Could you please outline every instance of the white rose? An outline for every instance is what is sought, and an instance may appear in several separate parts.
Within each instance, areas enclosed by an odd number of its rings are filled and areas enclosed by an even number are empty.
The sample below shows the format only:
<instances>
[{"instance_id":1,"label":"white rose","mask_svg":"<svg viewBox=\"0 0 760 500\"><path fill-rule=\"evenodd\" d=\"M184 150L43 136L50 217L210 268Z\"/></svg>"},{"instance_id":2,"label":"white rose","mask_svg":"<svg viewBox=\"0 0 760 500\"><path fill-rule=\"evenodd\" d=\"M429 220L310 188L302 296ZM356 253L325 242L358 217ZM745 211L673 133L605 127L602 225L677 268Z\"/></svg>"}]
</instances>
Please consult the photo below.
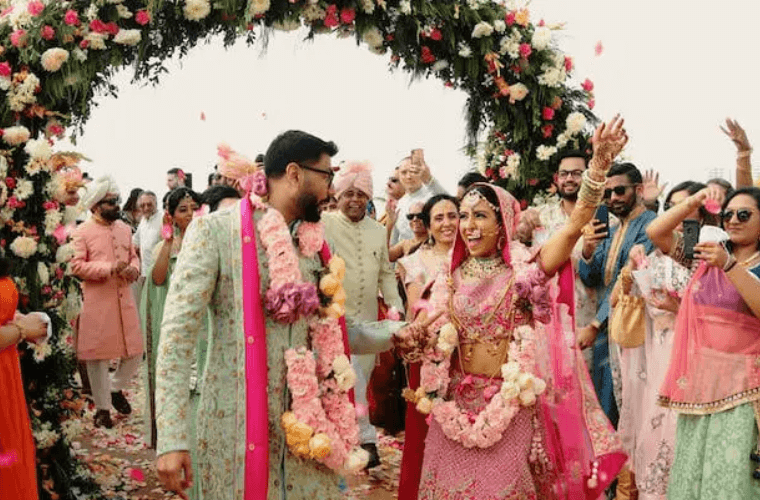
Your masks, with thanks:
<instances>
[{"instance_id":1,"label":"white rose","mask_svg":"<svg viewBox=\"0 0 760 500\"><path fill-rule=\"evenodd\" d=\"M515 154L510 155L507 160L507 168L511 169L514 173L518 170L521 160L521 156L517 153L513 153Z\"/></svg>"},{"instance_id":2,"label":"white rose","mask_svg":"<svg viewBox=\"0 0 760 500\"><path fill-rule=\"evenodd\" d=\"M363 11L367 14L371 14L374 12L375 6L374 0L361 0L362 8Z\"/></svg>"},{"instance_id":3,"label":"white rose","mask_svg":"<svg viewBox=\"0 0 760 500\"><path fill-rule=\"evenodd\" d=\"M572 113L567 117L566 121L566 125L568 132L572 135L576 134L582 131L586 124L586 117L581 113L576 111Z\"/></svg>"},{"instance_id":4,"label":"white rose","mask_svg":"<svg viewBox=\"0 0 760 500\"><path fill-rule=\"evenodd\" d=\"M44 69L49 72L57 72L61 67L69 58L69 52L62 48L50 48L41 54L41 64Z\"/></svg>"},{"instance_id":5,"label":"white rose","mask_svg":"<svg viewBox=\"0 0 760 500\"><path fill-rule=\"evenodd\" d=\"M545 392L547 385L545 381L543 379L539 378L534 378L533 383L533 392L537 395L539 395Z\"/></svg>"},{"instance_id":6,"label":"white rose","mask_svg":"<svg viewBox=\"0 0 760 500\"><path fill-rule=\"evenodd\" d=\"M455 326L451 323L447 323L442 326L439 332L439 339L449 344L454 345L458 344L458 332Z\"/></svg>"},{"instance_id":7,"label":"white rose","mask_svg":"<svg viewBox=\"0 0 760 500\"><path fill-rule=\"evenodd\" d=\"M20 179L17 183L15 188L13 192L17 199L21 200L25 200L34 193L34 185L32 181L25 179Z\"/></svg>"},{"instance_id":8,"label":"white rose","mask_svg":"<svg viewBox=\"0 0 760 500\"><path fill-rule=\"evenodd\" d=\"M2 134L3 141L12 146L15 146L23 143L29 140L30 135L30 131L26 127L22 126L14 126L3 129L3 136Z\"/></svg>"},{"instance_id":9,"label":"white rose","mask_svg":"<svg viewBox=\"0 0 760 500\"><path fill-rule=\"evenodd\" d=\"M521 83L517 83L510 86L509 91L510 101L514 102L515 101L522 101L528 95L529 91L526 85Z\"/></svg>"},{"instance_id":10,"label":"white rose","mask_svg":"<svg viewBox=\"0 0 760 500\"><path fill-rule=\"evenodd\" d=\"M532 388L533 384L534 376L529 373L522 372L518 376L517 383L522 391L524 391Z\"/></svg>"},{"instance_id":11,"label":"white rose","mask_svg":"<svg viewBox=\"0 0 760 500\"><path fill-rule=\"evenodd\" d=\"M48 140L44 138L29 140L26 145L25 150L33 160L47 160L51 158L52 154L52 149Z\"/></svg>"},{"instance_id":12,"label":"white rose","mask_svg":"<svg viewBox=\"0 0 760 500\"><path fill-rule=\"evenodd\" d=\"M321 20L325 18L326 14L325 10L321 8L317 5L309 4L302 9L301 14L304 20L308 23L310 23L317 20Z\"/></svg>"},{"instance_id":13,"label":"white rose","mask_svg":"<svg viewBox=\"0 0 760 500\"><path fill-rule=\"evenodd\" d=\"M11 243L10 247L13 252L18 256L22 258L28 258L32 256L37 250L37 242L33 239L29 237L25 236L19 236Z\"/></svg>"},{"instance_id":14,"label":"white rose","mask_svg":"<svg viewBox=\"0 0 760 500\"><path fill-rule=\"evenodd\" d=\"M548 48L552 38L552 31L545 27L538 27L534 32L531 40L531 44L534 48L538 50L542 50Z\"/></svg>"},{"instance_id":15,"label":"white rose","mask_svg":"<svg viewBox=\"0 0 760 500\"><path fill-rule=\"evenodd\" d=\"M106 47L105 40L107 35L102 33L90 32L85 38L89 43L88 47L94 50L104 50Z\"/></svg>"},{"instance_id":16,"label":"white rose","mask_svg":"<svg viewBox=\"0 0 760 500\"><path fill-rule=\"evenodd\" d=\"M346 355L342 354L336 356L332 364L332 368L335 373L342 373L351 367L350 361Z\"/></svg>"},{"instance_id":17,"label":"white rose","mask_svg":"<svg viewBox=\"0 0 760 500\"><path fill-rule=\"evenodd\" d=\"M86 61L87 57L87 51L77 47L72 52L74 57L77 61L82 62Z\"/></svg>"},{"instance_id":18,"label":"white rose","mask_svg":"<svg viewBox=\"0 0 760 500\"><path fill-rule=\"evenodd\" d=\"M48 266L42 262L38 262L38 273L40 284L45 285L49 284L50 276Z\"/></svg>"},{"instance_id":19,"label":"white rose","mask_svg":"<svg viewBox=\"0 0 760 500\"><path fill-rule=\"evenodd\" d=\"M526 390L521 392L519 396L520 397L520 401L523 406L530 406L536 403L536 396L532 390Z\"/></svg>"},{"instance_id":20,"label":"white rose","mask_svg":"<svg viewBox=\"0 0 760 500\"><path fill-rule=\"evenodd\" d=\"M444 60L440 60L438 61L437 61L433 64L432 69L434 71L442 71L442 70L447 68L449 65L448 61Z\"/></svg>"},{"instance_id":21,"label":"white rose","mask_svg":"<svg viewBox=\"0 0 760 500\"><path fill-rule=\"evenodd\" d=\"M458 47L459 49L458 54L459 56L464 58L468 58L472 55L472 51L470 47L465 43L461 42Z\"/></svg>"},{"instance_id":22,"label":"white rose","mask_svg":"<svg viewBox=\"0 0 760 500\"><path fill-rule=\"evenodd\" d=\"M138 44L141 40L141 31L136 29L121 29L113 39L114 43L123 45L132 46Z\"/></svg>"},{"instance_id":23,"label":"white rose","mask_svg":"<svg viewBox=\"0 0 760 500\"><path fill-rule=\"evenodd\" d=\"M506 29L506 22L500 19L498 19L494 22L493 26L496 32L500 33L504 33Z\"/></svg>"},{"instance_id":24,"label":"white rose","mask_svg":"<svg viewBox=\"0 0 760 500\"><path fill-rule=\"evenodd\" d=\"M539 160L543 161L547 161L557 152L557 148L553 146L540 145L536 150L536 156Z\"/></svg>"},{"instance_id":25,"label":"white rose","mask_svg":"<svg viewBox=\"0 0 760 500\"><path fill-rule=\"evenodd\" d=\"M183 12L186 18L191 21L199 21L207 17L211 10L211 6L209 0L186 0Z\"/></svg>"},{"instance_id":26,"label":"white rose","mask_svg":"<svg viewBox=\"0 0 760 500\"><path fill-rule=\"evenodd\" d=\"M47 342L38 342L33 345L33 357L35 361L39 363L43 361L52 353L52 349L51 345Z\"/></svg>"},{"instance_id":27,"label":"white rose","mask_svg":"<svg viewBox=\"0 0 760 500\"><path fill-rule=\"evenodd\" d=\"M253 16L263 14L269 10L270 6L270 0L250 0L249 12Z\"/></svg>"},{"instance_id":28,"label":"white rose","mask_svg":"<svg viewBox=\"0 0 760 500\"><path fill-rule=\"evenodd\" d=\"M362 448L358 447L352 450L349 454L344 466L345 469L350 472L357 472L363 470L369 460L369 453Z\"/></svg>"},{"instance_id":29,"label":"white rose","mask_svg":"<svg viewBox=\"0 0 760 500\"><path fill-rule=\"evenodd\" d=\"M362 39L369 47L374 48L380 47L383 45L384 39L382 32L378 28L374 26L364 31L362 35Z\"/></svg>"},{"instance_id":30,"label":"white rose","mask_svg":"<svg viewBox=\"0 0 760 500\"><path fill-rule=\"evenodd\" d=\"M355 386L357 378L356 374L352 368L349 368L340 373L335 375L336 382L339 388L344 391L348 391Z\"/></svg>"},{"instance_id":31,"label":"white rose","mask_svg":"<svg viewBox=\"0 0 760 500\"><path fill-rule=\"evenodd\" d=\"M501 366L501 370L502 378L506 381L512 382L517 380L520 373L520 368L518 363L514 361L510 361Z\"/></svg>"},{"instance_id":32,"label":"white rose","mask_svg":"<svg viewBox=\"0 0 760 500\"><path fill-rule=\"evenodd\" d=\"M408 0L402 0L399 4L399 11L403 14L408 15L412 13L411 2Z\"/></svg>"},{"instance_id":33,"label":"white rose","mask_svg":"<svg viewBox=\"0 0 760 500\"><path fill-rule=\"evenodd\" d=\"M520 394L520 390L518 386L513 382L503 382L500 390L502 399L506 402L510 401L516 397Z\"/></svg>"},{"instance_id":34,"label":"white rose","mask_svg":"<svg viewBox=\"0 0 760 500\"><path fill-rule=\"evenodd\" d=\"M471 37L474 38L479 38L489 36L493 33L494 29L492 25L484 21L482 21L475 25Z\"/></svg>"},{"instance_id":35,"label":"white rose","mask_svg":"<svg viewBox=\"0 0 760 500\"><path fill-rule=\"evenodd\" d=\"M416 408L418 412L425 415L429 414L432 409L433 404L431 400L427 397L423 397L419 399L416 405Z\"/></svg>"},{"instance_id":36,"label":"white rose","mask_svg":"<svg viewBox=\"0 0 760 500\"><path fill-rule=\"evenodd\" d=\"M48 210L45 214L44 225L45 223L45 234L52 235L62 222L63 216L61 212L56 210Z\"/></svg>"},{"instance_id":37,"label":"white rose","mask_svg":"<svg viewBox=\"0 0 760 500\"><path fill-rule=\"evenodd\" d=\"M122 4L120 4L116 6L117 14L118 14L120 18L128 19L133 17L133 13L125 6Z\"/></svg>"}]
</instances>

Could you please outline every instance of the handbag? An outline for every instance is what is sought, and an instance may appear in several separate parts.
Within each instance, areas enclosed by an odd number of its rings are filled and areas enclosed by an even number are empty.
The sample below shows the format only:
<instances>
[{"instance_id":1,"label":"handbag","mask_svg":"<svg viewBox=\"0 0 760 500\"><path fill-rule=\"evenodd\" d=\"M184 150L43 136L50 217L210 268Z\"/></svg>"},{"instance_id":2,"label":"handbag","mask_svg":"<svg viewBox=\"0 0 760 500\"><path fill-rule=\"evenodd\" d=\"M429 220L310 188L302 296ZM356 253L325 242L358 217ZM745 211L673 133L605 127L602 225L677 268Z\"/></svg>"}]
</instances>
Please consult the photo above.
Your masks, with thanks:
<instances>
[{"instance_id":1,"label":"handbag","mask_svg":"<svg viewBox=\"0 0 760 500\"><path fill-rule=\"evenodd\" d=\"M644 344L646 333L646 322L645 301L643 297L630 295L633 280L630 268L626 266L621 272L616 285L621 287L620 296L613 310L610 322L609 332L613 341L625 348L635 348Z\"/></svg>"}]
</instances>

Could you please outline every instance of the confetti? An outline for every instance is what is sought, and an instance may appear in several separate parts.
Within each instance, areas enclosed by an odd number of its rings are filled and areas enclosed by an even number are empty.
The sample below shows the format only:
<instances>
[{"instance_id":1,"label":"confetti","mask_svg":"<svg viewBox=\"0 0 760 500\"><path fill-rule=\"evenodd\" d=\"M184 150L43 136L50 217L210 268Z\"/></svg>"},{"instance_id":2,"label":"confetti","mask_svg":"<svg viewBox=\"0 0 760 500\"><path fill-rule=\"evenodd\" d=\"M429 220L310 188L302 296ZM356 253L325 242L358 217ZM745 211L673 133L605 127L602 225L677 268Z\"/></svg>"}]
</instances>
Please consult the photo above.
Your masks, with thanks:
<instances>
[{"instance_id":1,"label":"confetti","mask_svg":"<svg viewBox=\"0 0 760 500\"><path fill-rule=\"evenodd\" d=\"M201 112L200 117L201 121L205 121L206 119L206 117L205 112Z\"/></svg>"},{"instance_id":2,"label":"confetti","mask_svg":"<svg viewBox=\"0 0 760 500\"><path fill-rule=\"evenodd\" d=\"M600 56L603 53L604 47L601 41L598 41L595 46L595 54L596 56Z\"/></svg>"}]
</instances>

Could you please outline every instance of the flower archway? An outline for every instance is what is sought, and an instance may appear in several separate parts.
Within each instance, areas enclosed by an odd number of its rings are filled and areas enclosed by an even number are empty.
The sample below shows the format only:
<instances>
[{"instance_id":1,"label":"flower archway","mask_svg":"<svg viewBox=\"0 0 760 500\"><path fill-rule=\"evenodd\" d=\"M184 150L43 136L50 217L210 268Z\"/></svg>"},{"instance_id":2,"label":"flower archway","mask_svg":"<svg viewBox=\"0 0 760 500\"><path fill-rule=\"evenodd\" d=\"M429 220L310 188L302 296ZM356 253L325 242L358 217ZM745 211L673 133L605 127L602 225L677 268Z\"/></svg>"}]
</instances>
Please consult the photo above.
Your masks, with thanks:
<instances>
[{"instance_id":1,"label":"flower archway","mask_svg":"<svg viewBox=\"0 0 760 500\"><path fill-rule=\"evenodd\" d=\"M164 61L173 56L185 56L195 44L221 34L227 46L242 37L251 43L259 36L306 26L310 36L324 33L351 34L374 53L389 56L391 68L399 68L418 77L436 77L447 86L464 90L468 95L466 110L467 145L484 173L494 180L501 179L526 200L550 183L552 157L562 148L585 148L587 122L594 121L592 85L588 80L578 89L567 84L574 62L558 49L553 34L559 27L531 21L529 9L520 3L471 0L0 0L0 133L0 221L0 245L11 259L23 310L46 310L53 320L55 333L49 345L23 351L22 362L39 455L43 498L75 498L75 494L97 497L97 488L70 455L68 440L75 431L78 407L71 385L74 362L71 322L78 313L79 289L66 267L70 253L63 228L72 218L72 208L66 206L66 190L77 184L77 155L54 153L54 141L82 132L96 94L117 94L109 79L120 67L133 66L136 79L156 83L165 70ZM477 137L486 137L478 147Z\"/></svg>"}]
</instances>

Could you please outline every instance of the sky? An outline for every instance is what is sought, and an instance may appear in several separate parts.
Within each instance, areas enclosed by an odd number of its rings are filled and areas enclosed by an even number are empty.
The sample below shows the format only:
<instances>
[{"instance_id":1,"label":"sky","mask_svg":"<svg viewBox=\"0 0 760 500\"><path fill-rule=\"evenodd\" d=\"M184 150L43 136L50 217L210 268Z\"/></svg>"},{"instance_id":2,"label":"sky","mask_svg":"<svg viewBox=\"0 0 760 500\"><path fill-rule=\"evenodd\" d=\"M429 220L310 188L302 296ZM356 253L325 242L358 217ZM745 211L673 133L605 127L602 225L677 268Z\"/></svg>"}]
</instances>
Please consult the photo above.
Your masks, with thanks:
<instances>
[{"instance_id":1,"label":"sky","mask_svg":"<svg viewBox=\"0 0 760 500\"><path fill-rule=\"evenodd\" d=\"M61 142L58 149L76 149L93 160L82 167L94 177L111 174L121 186L123 200L133 187L153 190L161 197L166 190L165 172L176 165L193 174L195 189L203 190L216 161L216 145L223 142L253 159L279 133L296 127L337 143L340 150L334 161L349 160L370 161L374 167L375 195L382 197L385 181L398 161L414 148L423 148L431 171L452 192L459 177L474 166L463 153L465 92L445 88L436 78L411 82L406 72L389 72L389 55L377 56L350 39L320 34L314 41L304 41L305 30L289 33L275 32L266 50L239 43L225 51L220 41L194 49L184 60L168 62L170 72L157 87L133 84L128 69L118 75L119 97L101 97L75 147ZM530 5L533 21L543 18L549 23L566 23L555 36L560 49L575 59L575 84L589 78L595 83L596 114L603 119L622 112L631 141L624 154L643 170L655 168L670 185L686 179L705 181L716 170L733 180L735 147L718 129L726 116L735 118L745 127L751 141L760 142L760 97L757 91L758 70L754 23L760 16L760 3L749 0L725 0L719 3L678 0L571 0L533 0ZM600 56L594 52L598 42L604 47Z\"/></svg>"}]
</instances>

